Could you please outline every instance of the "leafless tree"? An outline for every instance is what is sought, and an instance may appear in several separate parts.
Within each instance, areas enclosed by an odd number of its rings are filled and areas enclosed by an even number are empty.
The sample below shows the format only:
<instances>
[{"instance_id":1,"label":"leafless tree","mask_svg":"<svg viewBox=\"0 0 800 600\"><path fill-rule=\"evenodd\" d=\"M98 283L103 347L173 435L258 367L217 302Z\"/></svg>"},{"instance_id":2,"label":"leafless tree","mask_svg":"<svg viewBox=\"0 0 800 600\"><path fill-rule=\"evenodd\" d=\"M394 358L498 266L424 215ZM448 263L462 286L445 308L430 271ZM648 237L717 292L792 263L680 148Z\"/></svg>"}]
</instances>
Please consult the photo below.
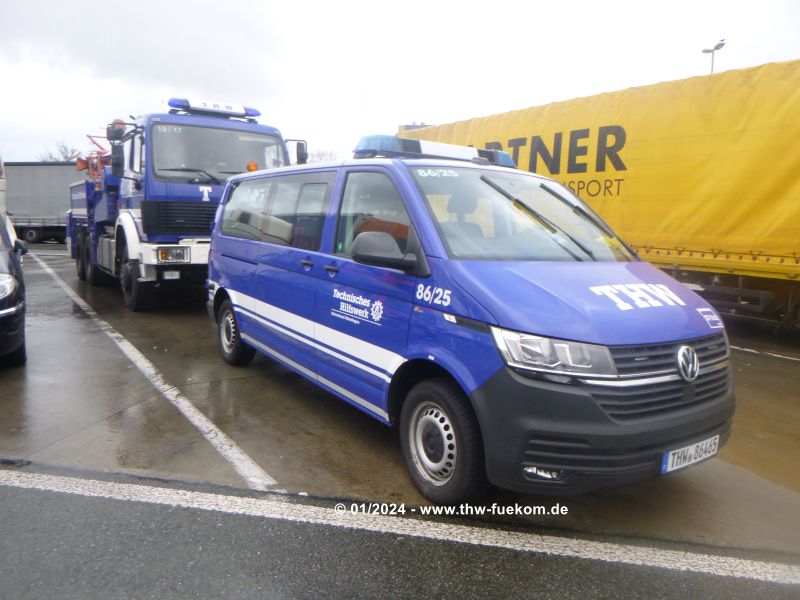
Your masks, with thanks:
<instances>
[{"instance_id":1,"label":"leafless tree","mask_svg":"<svg viewBox=\"0 0 800 600\"><path fill-rule=\"evenodd\" d=\"M40 160L44 162L66 162L73 161L80 155L80 151L62 140L55 143L56 144L55 150L47 149L39 156Z\"/></svg>"}]
</instances>

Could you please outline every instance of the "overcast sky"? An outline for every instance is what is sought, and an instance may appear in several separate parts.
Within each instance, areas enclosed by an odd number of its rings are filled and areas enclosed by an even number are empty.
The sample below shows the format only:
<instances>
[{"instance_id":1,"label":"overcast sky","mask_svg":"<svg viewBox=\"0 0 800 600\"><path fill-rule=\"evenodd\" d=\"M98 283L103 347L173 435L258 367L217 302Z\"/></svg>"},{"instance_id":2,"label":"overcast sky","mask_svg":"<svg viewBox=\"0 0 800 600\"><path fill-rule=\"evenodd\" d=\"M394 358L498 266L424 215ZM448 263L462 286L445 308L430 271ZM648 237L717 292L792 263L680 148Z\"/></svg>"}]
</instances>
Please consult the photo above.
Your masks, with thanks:
<instances>
[{"instance_id":1,"label":"overcast sky","mask_svg":"<svg viewBox=\"0 0 800 600\"><path fill-rule=\"evenodd\" d=\"M88 2L0 0L0 155L7 161L35 160L59 140L88 151L85 133L98 132L113 118L162 111L169 96L190 97L254 106L263 112L260 121L278 127L286 137L307 138L311 151L334 151L344 158L363 134L396 132L399 124L423 121L438 124L645 84L709 74L711 57L700 52L725 37L727 46L716 54L716 72L800 58L800 2L795 0L543 1L408 0L389 2L257 0L170 2L149 0Z\"/></svg>"}]
</instances>

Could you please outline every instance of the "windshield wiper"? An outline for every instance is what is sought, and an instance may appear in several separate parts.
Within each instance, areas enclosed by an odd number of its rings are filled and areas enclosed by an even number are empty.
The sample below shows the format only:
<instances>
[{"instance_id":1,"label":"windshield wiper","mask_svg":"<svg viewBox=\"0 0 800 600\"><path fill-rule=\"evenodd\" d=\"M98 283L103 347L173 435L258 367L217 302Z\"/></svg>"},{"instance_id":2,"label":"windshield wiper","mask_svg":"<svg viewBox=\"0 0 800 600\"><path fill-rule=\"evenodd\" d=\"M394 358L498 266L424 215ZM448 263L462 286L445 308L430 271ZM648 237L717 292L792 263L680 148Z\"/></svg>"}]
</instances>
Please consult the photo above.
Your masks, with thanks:
<instances>
[{"instance_id":1,"label":"windshield wiper","mask_svg":"<svg viewBox=\"0 0 800 600\"><path fill-rule=\"evenodd\" d=\"M179 167L161 167L156 169L158 171L164 171L189 172L199 173L206 176L210 181L216 184L222 184L221 180L215 176L201 168Z\"/></svg>"},{"instance_id":2,"label":"windshield wiper","mask_svg":"<svg viewBox=\"0 0 800 600\"><path fill-rule=\"evenodd\" d=\"M557 191L542 183L538 185L547 192L559 200L571 209L575 213L582 216L609 237L616 237L605 225L587 211L581 206L572 202Z\"/></svg>"},{"instance_id":3,"label":"windshield wiper","mask_svg":"<svg viewBox=\"0 0 800 600\"><path fill-rule=\"evenodd\" d=\"M573 236L548 219L543 215L512 194L504 188L484 175L481 175L481 180L512 202L516 206L533 216L544 228L548 230L557 241L560 235L564 236L593 260L596 260L593 252ZM577 260L582 260L581 258L564 246L561 246Z\"/></svg>"}]
</instances>

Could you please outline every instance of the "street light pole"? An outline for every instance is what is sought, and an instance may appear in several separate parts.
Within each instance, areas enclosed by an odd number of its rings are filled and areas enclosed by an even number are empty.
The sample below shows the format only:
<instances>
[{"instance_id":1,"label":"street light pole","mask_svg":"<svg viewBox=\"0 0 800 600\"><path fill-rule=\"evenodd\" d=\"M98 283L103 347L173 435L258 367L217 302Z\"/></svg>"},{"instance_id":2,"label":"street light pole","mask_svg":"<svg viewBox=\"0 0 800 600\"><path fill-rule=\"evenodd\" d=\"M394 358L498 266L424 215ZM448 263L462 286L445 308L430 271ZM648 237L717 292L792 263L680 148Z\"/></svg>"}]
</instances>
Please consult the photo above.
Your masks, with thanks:
<instances>
[{"instance_id":1,"label":"street light pole","mask_svg":"<svg viewBox=\"0 0 800 600\"><path fill-rule=\"evenodd\" d=\"M725 39L721 39L712 49L703 49L702 52L711 54L711 74L715 73L714 72L714 58L715 52L721 49L725 46Z\"/></svg>"}]
</instances>

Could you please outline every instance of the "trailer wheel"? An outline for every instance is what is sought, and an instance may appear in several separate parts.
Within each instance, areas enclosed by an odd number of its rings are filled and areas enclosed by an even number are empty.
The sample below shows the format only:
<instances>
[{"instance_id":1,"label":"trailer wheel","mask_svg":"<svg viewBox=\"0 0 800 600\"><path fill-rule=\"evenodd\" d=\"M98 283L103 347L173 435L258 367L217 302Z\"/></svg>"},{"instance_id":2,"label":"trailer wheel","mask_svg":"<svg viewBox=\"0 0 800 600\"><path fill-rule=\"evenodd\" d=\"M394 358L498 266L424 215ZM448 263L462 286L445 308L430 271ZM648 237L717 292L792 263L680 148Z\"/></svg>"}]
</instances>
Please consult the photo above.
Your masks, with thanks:
<instances>
[{"instance_id":1,"label":"trailer wheel","mask_svg":"<svg viewBox=\"0 0 800 600\"><path fill-rule=\"evenodd\" d=\"M138 273L140 272L139 261L135 259L129 259L127 246L123 246L122 254L120 264L119 280L125 303L133 312L144 312L151 304L153 292L153 287L151 283L146 283L138 281Z\"/></svg>"},{"instance_id":2,"label":"trailer wheel","mask_svg":"<svg viewBox=\"0 0 800 600\"><path fill-rule=\"evenodd\" d=\"M39 242L41 238L41 232L39 229L31 228L26 228L23 233L23 237L27 243L32 244Z\"/></svg>"},{"instance_id":3,"label":"trailer wheel","mask_svg":"<svg viewBox=\"0 0 800 600\"><path fill-rule=\"evenodd\" d=\"M458 385L446 378L424 380L412 388L402 406L400 428L401 444L407 467L413 481L423 496L436 503L449 505L478 500L485 492L487 485L483 447L479 426L468 400Z\"/></svg>"},{"instance_id":4,"label":"trailer wheel","mask_svg":"<svg viewBox=\"0 0 800 600\"><path fill-rule=\"evenodd\" d=\"M85 282L87 278L86 265L84 253L84 243L85 235L79 233L76 243L76 268L78 279Z\"/></svg>"}]
</instances>

